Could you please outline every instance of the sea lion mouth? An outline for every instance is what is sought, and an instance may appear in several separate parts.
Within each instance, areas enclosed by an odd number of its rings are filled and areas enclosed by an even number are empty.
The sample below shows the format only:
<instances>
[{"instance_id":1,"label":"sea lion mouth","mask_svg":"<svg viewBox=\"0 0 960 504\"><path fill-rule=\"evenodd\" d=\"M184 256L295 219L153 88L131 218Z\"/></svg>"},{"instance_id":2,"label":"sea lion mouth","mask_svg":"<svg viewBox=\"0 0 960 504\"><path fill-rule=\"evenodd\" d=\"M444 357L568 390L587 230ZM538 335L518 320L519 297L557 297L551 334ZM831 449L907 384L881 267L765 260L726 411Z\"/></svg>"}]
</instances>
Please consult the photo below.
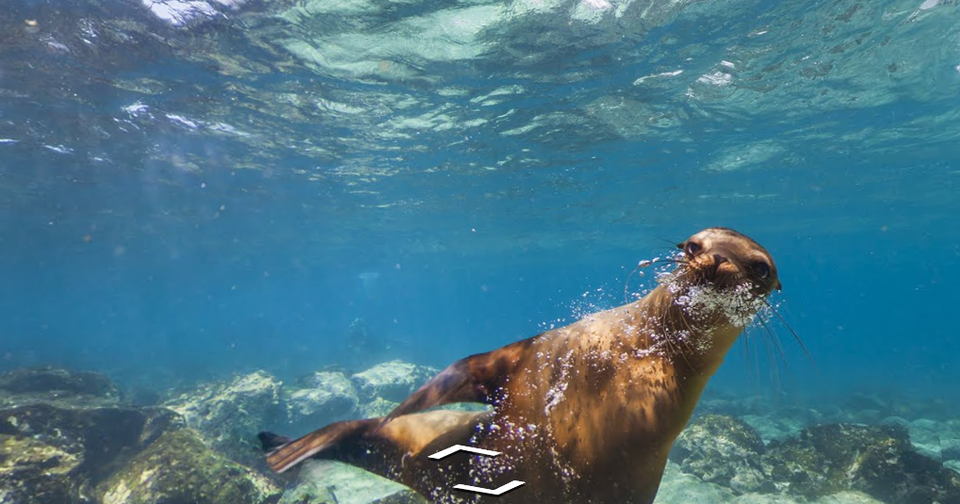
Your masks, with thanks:
<instances>
[{"instance_id":1,"label":"sea lion mouth","mask_svg":"<svg viewBox=\"0 0 960 504\"><path fill-rule=\"evenodd\" d=\"M765 300L769 290L738 270L730 260L712 260L701 265L681 266L666 285L672 296L672 303L679 307L687 320L697 325L712 325L718 316L725 318L732 326L745 327L751 323L756 315L767 306Z\"/></svg>"},{"instance_id":2,"label":"sea lion mouth","mask_svg":"<svg viewBox=\"0 0 960 504\"><path fill-rule=\"evenodd\" d=\"M730 291L740 289L746 289L760 296L767 296L773 289L771 283L752 274L748 268L735 258L731 258L729 254L718 252L709 255L705 254L695 258L687 258L680 255L674 259L678 266L672 275L673 283L686 286L710 286L721 291Z\"/></svg>"}]
</instances>

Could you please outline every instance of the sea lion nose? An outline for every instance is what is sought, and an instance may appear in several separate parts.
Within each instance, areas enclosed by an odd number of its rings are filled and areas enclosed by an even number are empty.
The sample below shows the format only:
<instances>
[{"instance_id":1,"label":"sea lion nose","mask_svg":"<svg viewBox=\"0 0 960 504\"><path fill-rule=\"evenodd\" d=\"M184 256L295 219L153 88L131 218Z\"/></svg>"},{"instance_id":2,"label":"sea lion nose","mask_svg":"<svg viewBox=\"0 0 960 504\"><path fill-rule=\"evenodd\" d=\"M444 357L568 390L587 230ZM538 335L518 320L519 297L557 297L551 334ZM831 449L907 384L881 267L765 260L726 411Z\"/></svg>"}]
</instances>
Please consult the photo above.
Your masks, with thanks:
<instances>
[{"instance_id":1,"label":"sea lion nose","mask_svg":"<svg viewBox=\"0 0 960 504\"><path fill-rule=\"evenodd\" d=\"M728 261L728 259L724 256L720 254L713 254L714 259L715 261L715 265L718 266Z\"/></svg>"}]
</instances>

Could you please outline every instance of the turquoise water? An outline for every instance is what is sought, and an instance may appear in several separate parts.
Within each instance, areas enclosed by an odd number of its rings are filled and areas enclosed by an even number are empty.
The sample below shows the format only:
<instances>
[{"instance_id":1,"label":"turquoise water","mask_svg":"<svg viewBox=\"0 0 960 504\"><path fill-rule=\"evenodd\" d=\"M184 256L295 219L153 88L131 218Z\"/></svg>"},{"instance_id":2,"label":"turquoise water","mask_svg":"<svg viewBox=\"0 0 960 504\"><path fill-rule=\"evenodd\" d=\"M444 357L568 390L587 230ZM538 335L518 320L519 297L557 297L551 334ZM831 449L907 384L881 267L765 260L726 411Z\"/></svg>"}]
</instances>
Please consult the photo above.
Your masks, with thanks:
<instances>
[{"instance_id":1,"label":"turquoise water","mask_svg":"<svg viewBox=\"0 0 960 504\"><path fill-rule=\"evenodd\" d=\"M784 286L777 310L808 347L811 364L778 318L768 324L785 348L783 358L768 359L760 328L731 353L713 386L775 393L787 398L864 392L956 397L960 381L952 280L960 277L960 111L960 11L952 2L756 1L651 2L563 1L470 2L174 1L95 0L48 2L14 0L0 11L0 345L1 368L49 364L104 371L123 383L173 384L262 369L288 379L330 365L355 369L394 357L439 367L467 354L491 349L623 301L624 282L638 261L667 254L674 243L707 226L730 226L755 238L774 254ZM350 326L361 318L376 355L352 352ZM628 285L634 293L652 285L649 275Z\"/></svg>"}]
</instances>

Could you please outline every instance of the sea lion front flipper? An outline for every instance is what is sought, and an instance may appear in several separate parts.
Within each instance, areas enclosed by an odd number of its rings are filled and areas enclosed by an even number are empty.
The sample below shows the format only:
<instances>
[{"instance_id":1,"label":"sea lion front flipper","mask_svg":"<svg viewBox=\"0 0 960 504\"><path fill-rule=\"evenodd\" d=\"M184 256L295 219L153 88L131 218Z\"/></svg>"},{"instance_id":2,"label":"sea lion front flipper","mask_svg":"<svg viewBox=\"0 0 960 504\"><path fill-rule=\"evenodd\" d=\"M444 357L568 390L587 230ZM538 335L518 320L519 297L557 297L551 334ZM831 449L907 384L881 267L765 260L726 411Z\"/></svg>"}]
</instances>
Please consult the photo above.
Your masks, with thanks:
<instances>
[{"instance_id":1,"label":"sea lion front flipper","mask_svg":"<svg viewBox=\"0 0 960 504\"><path fill-rule=\"evenodd\" d=\"M284 472L306 459L313 457L330 448L335 448L340 445L354 443L378 425L379 419L368 419L337 422L317 430L297 439L280 444L285 437L268 432L262 432L258 435L264 448L267 452L267 463L270 468L279 473Z\"/></svg>"},{"instance_id":2,"label":"sea lion front flipper","mask_svg":"<svg viewBox=\"0 0 960 504\"><path fill-rule=\"evenodd\" d=\"M393 470L402 467L404 457L419 455L426 448L430 453L453 444L462 444L473 438L482 439L482 426L489 421L490 411L471 412L439 410L403 416L379 430L380 418L335 422L295 440L267 432L261 432L258 436L267 454L267 463L270 468L279 473L289 470L308 458L316 458L336 460L352 464L385 477L396 479L396 474L391 475Z\"/></svg>"},{"instance_id":3,"label":"sea lion front flipper","mask_svg":"<svg viewBox=\"0 0 960 504\"><path fill-rule=\"evenodd\" d=\"M405 400L383 419L381 426L397 417L442 405L459 402L471 402L495 405L501 397L504 380L528 353L523 351L533 343L535 336L486 353L476 354L457 361L439 373Z\"/></svg>"}]
</instances>

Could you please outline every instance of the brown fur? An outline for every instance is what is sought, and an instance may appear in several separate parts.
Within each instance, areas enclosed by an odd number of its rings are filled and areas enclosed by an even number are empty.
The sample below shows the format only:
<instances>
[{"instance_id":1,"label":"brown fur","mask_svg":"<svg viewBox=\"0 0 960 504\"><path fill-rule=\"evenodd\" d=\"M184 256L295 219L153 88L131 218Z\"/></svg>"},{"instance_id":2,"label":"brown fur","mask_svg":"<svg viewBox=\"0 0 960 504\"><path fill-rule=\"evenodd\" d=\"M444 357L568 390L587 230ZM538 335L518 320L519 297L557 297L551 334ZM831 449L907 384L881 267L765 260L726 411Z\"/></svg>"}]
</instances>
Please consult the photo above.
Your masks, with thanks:
<instances>
[{"instance_id":1,"label":"brown fur","mask_svg":"<svg viewBox=\"0 0 960 504\"><path fill-rule=\"evenodd\" d=\"M705 386L759 304L748 304L780 286L772 259L760 245L745 236L726 228L709 228L679 245L687 251L672 278L637 302L589 316L573 324L482 354L474 355L454 363L421 388L386 418L335 423L279 448L268 456L270 466L283 472L308 456L343 460L404 483L437 503L475 502L478 496L451 488L458 483L494 488L515 479L526 484L496 500L500 503L623 503L650 504L656 495L669 450L690 417ZM677 300L708 284L723 290L721 307L692 308ZM458 443L502 452L496 459L460 453L436 462L426 456ZM418 411L444 404L471 401L493 405L491 412ZM758 261L767 263L769 272L764 279L755 267ZM745 305L729 290L740 286Z\"/></svg>"}]
</instances>

